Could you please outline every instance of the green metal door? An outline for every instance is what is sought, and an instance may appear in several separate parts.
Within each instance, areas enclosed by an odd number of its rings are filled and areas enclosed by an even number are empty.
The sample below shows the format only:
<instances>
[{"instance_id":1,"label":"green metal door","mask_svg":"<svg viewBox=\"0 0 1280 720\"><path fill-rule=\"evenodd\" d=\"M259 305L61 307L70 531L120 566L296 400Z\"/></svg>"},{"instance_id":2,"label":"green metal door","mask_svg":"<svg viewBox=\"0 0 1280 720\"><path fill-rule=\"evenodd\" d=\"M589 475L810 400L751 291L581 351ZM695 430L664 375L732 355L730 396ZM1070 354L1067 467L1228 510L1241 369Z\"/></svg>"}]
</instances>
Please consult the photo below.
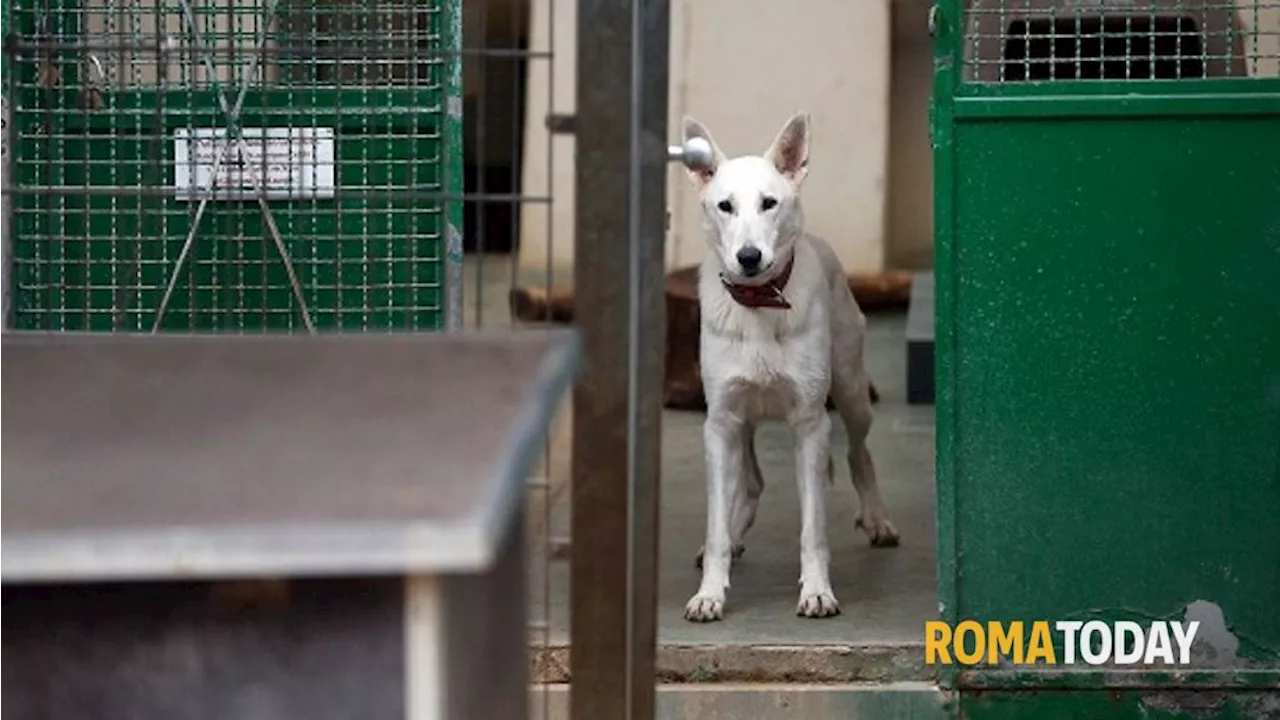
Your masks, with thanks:
<instances>
[{"instance_id":1,"label":"green metal door","mask_svg":"<svg viewBox=\"0 0 1280 720\"><path fill-rule=\"evenodd\" d=\"M937 396L940 605L945 622L1200 619L1193 668L949 666L942 680L959 691L959 712L969 718L1259 717L1280 715L1280 170L1280 2L940 0L933 16L936 79L932 121L936 159Z\"/></svg>"},{"instance_id":2,"label":"green metal door","mask_svg":"<svg viewBox=\"0 0 1280 720\"><path fill-rule=\"evenodd\" d=\"M406 330L446 326L446 265L460 255L461 127L459 2L455 0L5 0L6 94L13 106L11 325L24 329L122 331Z\"/></svg>"}]
</instances>

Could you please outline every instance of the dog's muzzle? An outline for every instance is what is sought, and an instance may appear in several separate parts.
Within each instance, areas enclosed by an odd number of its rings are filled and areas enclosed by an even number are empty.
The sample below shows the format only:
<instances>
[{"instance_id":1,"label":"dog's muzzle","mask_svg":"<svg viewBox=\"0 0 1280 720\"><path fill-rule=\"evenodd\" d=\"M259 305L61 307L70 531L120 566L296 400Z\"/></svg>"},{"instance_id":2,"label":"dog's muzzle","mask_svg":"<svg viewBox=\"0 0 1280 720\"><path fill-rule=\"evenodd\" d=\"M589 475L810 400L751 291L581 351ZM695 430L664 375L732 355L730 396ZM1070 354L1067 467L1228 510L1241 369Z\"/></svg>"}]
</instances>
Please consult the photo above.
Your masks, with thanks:
<instances>
[{"instance_id":1,"label":"dog's muzzle","mask_svg":"<svg viewBox=\"0 0 1280 720\"><path fill-rule=\"evenodd\" d=\"M748 246L742 248L737 252L735 257L744 275L751 277L758 275L762 268L763 253L757 248Z\"/></svg>"}]
</instances>

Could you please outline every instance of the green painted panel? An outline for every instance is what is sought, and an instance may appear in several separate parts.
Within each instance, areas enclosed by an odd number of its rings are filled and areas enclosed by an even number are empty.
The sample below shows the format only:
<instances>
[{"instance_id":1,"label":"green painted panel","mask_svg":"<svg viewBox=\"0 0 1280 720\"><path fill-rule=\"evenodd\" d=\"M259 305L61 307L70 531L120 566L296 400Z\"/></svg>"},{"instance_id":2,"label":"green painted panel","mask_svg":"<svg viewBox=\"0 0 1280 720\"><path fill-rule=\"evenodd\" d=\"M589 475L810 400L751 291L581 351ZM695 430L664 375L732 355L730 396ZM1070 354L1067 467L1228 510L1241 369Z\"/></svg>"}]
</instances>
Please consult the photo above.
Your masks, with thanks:
<instances>
[{"instance_id":1,"label":"green painted panel","mask_svg":"<svg viewBox=\"0 0 1280 720\"><path fill-rule=\"evenodd\" d=\"M1181 720L1187 718L1226 720L1257 720L1280 716L1280 699L1275 692L1229 692L1190 693L1154 690L1144 692L1132 691L1082 692L1074 693L1032 692L965 693L961 701L960 716L966 720L1024 720L1031 717L1037 720Z\"/></svg>"},{"instance_id":2,"label":"green painted panel","mask_svg":"<svg viewBox=\"0 0 1280 720\"><path fill-rule=\"evenodd\" d=\"M1209 628L1218 657L1190 672L1030 668L939 669L942 684L961 688L961 716L976 718L1270 717L1280 714L1280 544L1275 541L1280 505L1280 142L1280 77L1246 77L1247 62L1231 61L1233 77L1088 79L1082 55L1052 58L1052 43L1038 50L1080 79L1055 82L987 82L970 72L983 62L999 63L1003 16L964 16L962 0L944 0L933 17L935 86L931 109L935 164L939 554L939 596L944 620L1177 619L1198 599L1222 611L1226 628ZM1107 58L1111 71L1128 67L1128 58ZM978 23L991 23L989 38L973 32ZM1124 15L1119 5L1098 12Z\"/></svg>"},{"instance_id":3,"label":"green painted panel","mask_svg":"<svg viewBox=\"0 0 1280 720\"><path fill-rule=\"evenodd\" d=\"M954 127L954 235L940 251L951 253L947 317L954 325L950 356L941 364L953 394L944 419L950 426L951 476L941 480L955 496L956 613L978 619L1141 619L1179 617L1188 603L1201 598L1218 604L1241 643L1240 654L1260 662L1280 663L1280 543L1274 542L1280 485L1280 198L1280 117L1225 117L963 122Z\"/></svg>"},{"instance_id":4,"label":"green painted panel","mask_svg":"<svg viewBox=\"0 0 1280 720\"><path fill-rule=\"evenodd\" d=\"M963 688L964 717L1270 717L1279 715L1280 621L1273 610L1280 593L1280 547L1271 524L1280 500L1280 240L1280 77L1248 77L1233 60L1235 77L1095 79L1055 82L985 82L969 76L976 62L1001 60L969 54L981 44L998 53L1004 44L971 37L978 15L964 16L960 0L940 2L934 21L934 94L931 106L936 190L938 530L941 614L945 620L1178 619L1194 600L1220 608L1227 628L1213 629L1218 650L1229 636L1240 645L1197 673L1126 673L1106 669L940 670L942 683ZM1056 58L1084 79L1086 59Z\"/></svg>"}]
</instances>

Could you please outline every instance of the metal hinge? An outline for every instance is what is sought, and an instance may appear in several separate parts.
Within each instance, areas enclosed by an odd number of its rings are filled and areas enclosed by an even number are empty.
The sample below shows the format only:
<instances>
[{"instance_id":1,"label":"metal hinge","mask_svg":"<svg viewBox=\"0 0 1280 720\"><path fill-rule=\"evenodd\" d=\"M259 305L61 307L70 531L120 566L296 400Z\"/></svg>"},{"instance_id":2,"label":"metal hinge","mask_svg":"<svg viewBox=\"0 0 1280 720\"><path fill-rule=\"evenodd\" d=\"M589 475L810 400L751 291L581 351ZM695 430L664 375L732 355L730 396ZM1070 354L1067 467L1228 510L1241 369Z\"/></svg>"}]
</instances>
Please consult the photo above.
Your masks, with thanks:
<instances>
[{"instance_id":1,"label":"metal hinge","mask_svg":"<svg viewBox=\"0 0 1280 720\"><path fill-rule=\"evenodd\" d=\"M577 120L576 115L551 113L545 117L545 127L553 134L566 134L571 135L576 133Z\"/></svg>"},{"instance_id":2,"label":"metal hinge","mask_svg":"<svg viewBox=\"0 0 1280 720\"><path fill-rule=\"evenodd\" d=\"M569 561L572 544L570 537L558 536L549 538L547 541L548 559L554 561Z\"/></svg>"}]
</instances>

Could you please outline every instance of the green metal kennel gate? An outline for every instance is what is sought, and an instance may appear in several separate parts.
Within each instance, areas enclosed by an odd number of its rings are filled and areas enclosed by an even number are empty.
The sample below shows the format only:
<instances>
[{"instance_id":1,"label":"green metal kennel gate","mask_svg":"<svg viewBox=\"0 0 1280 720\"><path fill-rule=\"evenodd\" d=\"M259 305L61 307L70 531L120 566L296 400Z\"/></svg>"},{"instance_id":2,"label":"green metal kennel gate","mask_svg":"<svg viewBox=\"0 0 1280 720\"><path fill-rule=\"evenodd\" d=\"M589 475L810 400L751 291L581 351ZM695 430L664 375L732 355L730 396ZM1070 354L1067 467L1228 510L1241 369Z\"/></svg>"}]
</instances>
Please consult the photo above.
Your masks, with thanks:
<instances>
[{"instance_id":1,"label":"green metal kennel gate","mask_svg":"<svg viewBox=\"0 0 1280 720\"><path fill-rule=\"evenodd\" d=\"M26 330L150 331L379 330L439 329L459 324L460 304L449 299L460 279L462 168L460 0L315 0L4 0L4 28L10 218L9 326Z\"/></svg>"},{"instance_id":2,"label":"green metal kennel gate","mask_svg":"<svg viewBox=\"0 0 1280 720\"><path fill-rule=\"evenodd\" d=\"M1200 644L1192 669L947 667L942 683L958 691L958 714L968 718L1269 717L1280 715L1280 408L1280 1L940 0L933 11L937 318L937 419L940 605L944 621L1201 619Z\"/></svg>"}]
</instances>

